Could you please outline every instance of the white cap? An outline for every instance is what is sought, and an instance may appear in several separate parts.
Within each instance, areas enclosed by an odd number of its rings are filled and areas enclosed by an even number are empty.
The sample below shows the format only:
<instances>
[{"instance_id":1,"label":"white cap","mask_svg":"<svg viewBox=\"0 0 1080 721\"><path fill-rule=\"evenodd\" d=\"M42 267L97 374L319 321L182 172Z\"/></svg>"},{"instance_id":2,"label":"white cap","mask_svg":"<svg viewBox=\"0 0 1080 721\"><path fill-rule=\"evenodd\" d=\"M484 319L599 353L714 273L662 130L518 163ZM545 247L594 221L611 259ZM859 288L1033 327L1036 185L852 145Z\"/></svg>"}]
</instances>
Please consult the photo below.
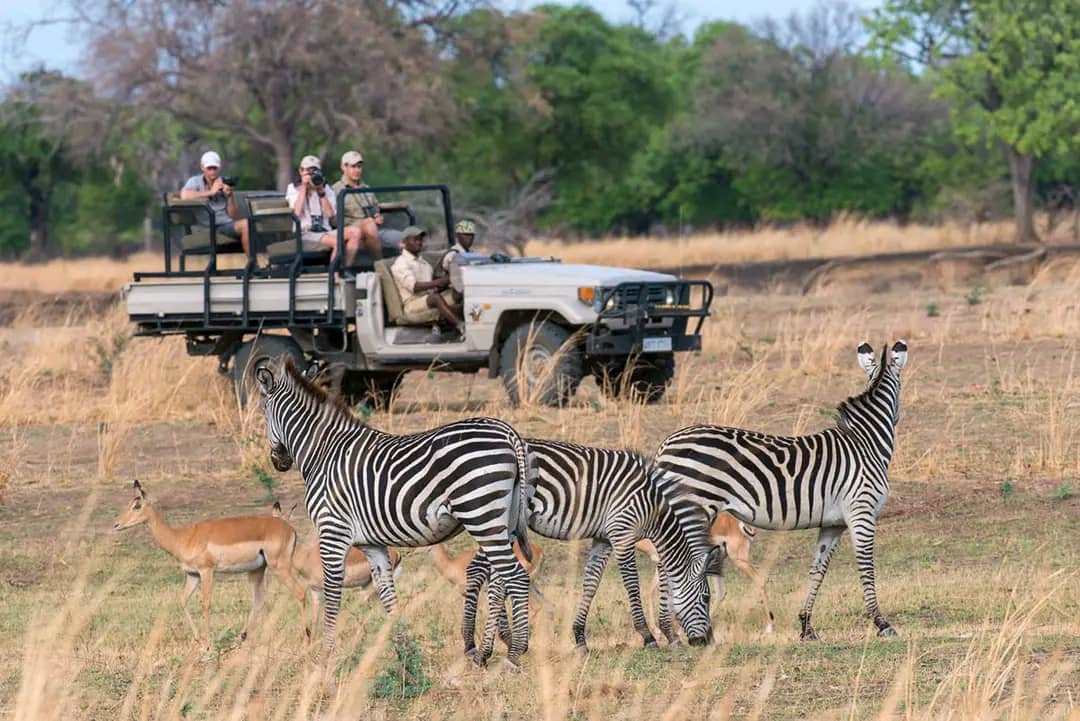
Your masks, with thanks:
<instances>
[{"instance_id":1,"label":"white cap","mask_svg":"<svg viewBox=\"0 0 1080 721\"><path fill-rule=\"evenodd\" d=\"M301 159L299 167L302 168L317 168L321 169L321 162L318 157L311 155L307 155Z\"/></svg>"},{"instance_id":2,"label":"white cap","mask_svg":"<svg viewBox=\"0 0 1080 721\"><path fill-rule=\"evenodd\" d=\"M215 167L220 168L222 164L221 157L217 152L211 151L207 151L202 156L200 162L200 167L204 168L211 167Z\"/></svg>"}]
</instances>

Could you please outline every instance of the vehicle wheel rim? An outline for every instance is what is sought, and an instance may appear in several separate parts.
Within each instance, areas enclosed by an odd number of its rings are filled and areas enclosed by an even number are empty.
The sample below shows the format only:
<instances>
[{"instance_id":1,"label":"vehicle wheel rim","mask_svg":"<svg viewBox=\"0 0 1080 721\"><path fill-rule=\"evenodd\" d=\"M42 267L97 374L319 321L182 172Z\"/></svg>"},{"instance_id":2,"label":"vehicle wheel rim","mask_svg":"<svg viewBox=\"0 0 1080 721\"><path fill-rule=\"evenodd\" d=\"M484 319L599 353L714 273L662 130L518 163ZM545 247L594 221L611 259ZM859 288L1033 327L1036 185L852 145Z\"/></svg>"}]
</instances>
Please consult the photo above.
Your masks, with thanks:
<instances>
[{"instance_id":1,"label":"vehicle wheel rim","mask_svg":"<svg viewBox=\"0 0 1080 721\"><path fill-rule=\"evenodd\" d=\"M524 361L524 370L527 381L531 385L535 385L545 378L554 354L544 347L534 346L527 351Z\"/></svg>"}]
</instances>

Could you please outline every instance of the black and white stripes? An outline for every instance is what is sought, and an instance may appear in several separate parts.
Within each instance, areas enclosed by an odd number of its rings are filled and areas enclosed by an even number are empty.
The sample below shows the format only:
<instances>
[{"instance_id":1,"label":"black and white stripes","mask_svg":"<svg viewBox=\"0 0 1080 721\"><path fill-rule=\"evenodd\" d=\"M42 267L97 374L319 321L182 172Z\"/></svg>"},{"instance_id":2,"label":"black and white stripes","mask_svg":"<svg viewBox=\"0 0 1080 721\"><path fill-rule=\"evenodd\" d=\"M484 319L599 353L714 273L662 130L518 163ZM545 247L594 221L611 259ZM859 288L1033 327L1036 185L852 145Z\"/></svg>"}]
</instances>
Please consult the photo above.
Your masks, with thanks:
<instances>
[{"instance_id":1,"label":"black and white stripes","mask_svg":"<svg viewBox=\"0 0 1080 721\"><path fill-rule=\"evenodd\" d=\"M387 546L412 547L439 543L467 529L493 570L491 602L501 608L507 595L513 606L513 636L508 659L512 664L527 650L529 578L512 552L512 540L518 540L525 555L529 556L522 503L526 469L526 446L508 424L487 417L464 420L411 436L394 436L368 427L345 407L309 381L287 360L278 359L255 373L261 387L272 461L281 472L296 464L306 483L305 505L317 531L324 572L325 644L331 648L340 602L345 555L352 544L361 548L370 560L381 600L389 612L395 607L395 593ZM488 634L494 639L496 618L493 613Z\"/></svg>"},{"instance_id":2,"label":"black and white stripes","mask_svg":"<svg viewBox=\"0 0 1080 721\"><path fill-rule=\"evenodd\" d=\"M877 519L888 497L888 468L893 453L895 425L899 414L900 373L907 359L907 345L901 340L876 359L872 347L865 343L856 350L859 363L869 376L866 391L840 404L837 426L815 434L797 437L779 437L739 429L705 425L688 427L671 434L662 442L653 462L659 484L691 541L700 544L717 512L726 511L757 528L783 530L820 528L815 560L811 568L807 598L799 614L804 638L817 638L810 622L814 600L843 529L850 528L863 587L866 609L882 636L896 633L878 609L874 579L874 544Z\"/></svg>"}]
</instances>

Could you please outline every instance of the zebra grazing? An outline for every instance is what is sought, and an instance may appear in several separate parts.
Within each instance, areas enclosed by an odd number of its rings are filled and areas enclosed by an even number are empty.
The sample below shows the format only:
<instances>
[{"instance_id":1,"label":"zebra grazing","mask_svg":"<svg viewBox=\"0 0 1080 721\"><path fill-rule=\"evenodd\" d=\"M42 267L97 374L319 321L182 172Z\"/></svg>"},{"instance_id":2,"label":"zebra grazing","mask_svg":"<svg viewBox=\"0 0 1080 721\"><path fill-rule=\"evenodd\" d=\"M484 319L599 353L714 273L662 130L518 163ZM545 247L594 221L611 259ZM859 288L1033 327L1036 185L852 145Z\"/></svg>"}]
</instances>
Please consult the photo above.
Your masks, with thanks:
<instances>
[{"instance_id":1,"label":"zebra grazing","mask_svg":"<svg viewBox=\"0 0 1080 721\"><path fill-rule=\"evenodd\" d=\"M387 546L414 547L440 543L467 529L494 570L492 602L502 608L507 594L512 602L514 623L508 661L513 665L527 649L529 578L512 551L512 541L518 539L524 556L529 558L523 505L527 448L518 434L507 424L491 418L474 418L413 435L397 437L368 427L342 403L306 378L288 357L275 359L254 373L260 386L273 465L281 472L296 464L306 483L305 505L316 529L324 573L325 651L332 650L347 551L352 545L361 548L370 562L382 604L392 613L396 599ZM489 634L494 638L496 620L493 613Z\"/></svg>"},{"instance_id":2,"label":"zebra grazing","mask_svg":"<svg viewBox=\"0 0 1080 721\"><path fill-rule=\"evenodd\" d=\"M567 443L527 439L530 461L528 525L534 532L558 540L593 539L585 570L582 596L572 625L576 647L587 649L585 629L588 612L608 558L614 552L629 600L634 628L642 636L645 646L656 646L642 608L634 544L642 538L649 538L658 550L661 597L660 628L670 643L679 640L671 624L668 592L691 645L705 644L712 638L709 611L709 587L705 573L707 565L720 563L720 549L708 555L694 552L651 477L647 460L635 452L593 448ZM477 599L488 574L486 560L477 556L467 569L466 602L462 631L467 655L475 653L474 634Z\"/></svg>"},{"instance_id":3,"label":"zebra grazing","mask_svg":"<svg viewBox=\"0 0 1080 721\"><path fill-rule=\"evenodd\" d=\"M725 510L744 522L763 529L785 530L819 528L816 557L810 569L807 597L799 614L802 640L817 639L811 624L812 607L843 529L850 528L867 611L882 636L896 636L896 630L880 613L875 591L874 548L877 519L888 497L888 467L894 450L894 435L899 413L900 373L907 360L907 343L898 340L891 349L884 347L879 360L866 342L857 347L858 362L870 377L864 392L840 404L837 426L809 436L781 437L732 428L700 425L678 430L663 441L653 461L657 479L685 531L699 539L708 532L710 519Z\"/></svg>"}]
</instances>

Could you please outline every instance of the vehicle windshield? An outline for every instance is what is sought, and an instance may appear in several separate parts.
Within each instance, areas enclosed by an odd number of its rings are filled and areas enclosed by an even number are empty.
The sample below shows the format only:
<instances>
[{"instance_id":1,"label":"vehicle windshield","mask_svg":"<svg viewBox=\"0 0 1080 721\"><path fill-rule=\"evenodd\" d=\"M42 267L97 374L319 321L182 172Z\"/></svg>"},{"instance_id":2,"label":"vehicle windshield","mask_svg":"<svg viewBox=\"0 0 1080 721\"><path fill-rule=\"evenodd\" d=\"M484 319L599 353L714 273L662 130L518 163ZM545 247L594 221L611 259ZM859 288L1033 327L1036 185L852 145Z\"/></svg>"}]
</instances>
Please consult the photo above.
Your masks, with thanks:
<instances>
[{"instance_id":1,"label":"vehicle windshield","mask_svg":"<svg viewBox=\"0 0 1080 721\"><path fill-rule=\"evenodd\" d=\"M410 225L416 225L428 233L423 247L425 252L442 251L449 248L447 209L443 189L436 186L424 186L419 189L406 189L401 186L372 186L369 191L376 195L383 218L383 228L402 231Z\"/></svg>"}]
</instances>

